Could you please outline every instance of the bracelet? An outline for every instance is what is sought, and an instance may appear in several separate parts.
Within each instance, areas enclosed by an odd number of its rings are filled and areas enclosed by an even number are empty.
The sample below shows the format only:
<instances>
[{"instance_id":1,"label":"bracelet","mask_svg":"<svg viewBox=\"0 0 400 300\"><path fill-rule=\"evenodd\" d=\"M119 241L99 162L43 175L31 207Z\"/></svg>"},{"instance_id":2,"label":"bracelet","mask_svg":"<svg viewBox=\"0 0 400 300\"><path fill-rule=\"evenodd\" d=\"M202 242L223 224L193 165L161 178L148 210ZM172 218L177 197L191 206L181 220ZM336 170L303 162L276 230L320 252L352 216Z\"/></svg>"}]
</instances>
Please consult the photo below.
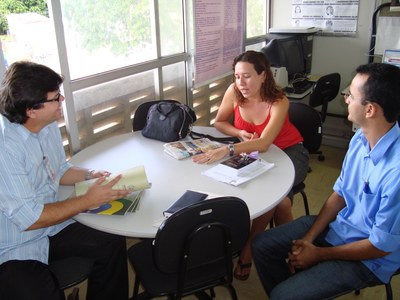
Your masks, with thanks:
<instances>
[{"instance_id":1,"label":"bracelet","mask_svg":"<svg viewBox=\"0 0 400 300\"><path fill-rule=\"evenodd\" d=\"M85 180L88 180L93 179L93 173L96 171L92 170L87 170L85 173Z\"/></svg>"},{"instance_id":2,"label":"bracelet","mask_svg":"<svg viewBox=\"0 0 400 300\"><path fill-rule=\"evenodd\" d=\"M229 154L229 155L231 158L234 154L234 144L232 143L230 144L228 144Z\"/></svg>"}]
</instances>

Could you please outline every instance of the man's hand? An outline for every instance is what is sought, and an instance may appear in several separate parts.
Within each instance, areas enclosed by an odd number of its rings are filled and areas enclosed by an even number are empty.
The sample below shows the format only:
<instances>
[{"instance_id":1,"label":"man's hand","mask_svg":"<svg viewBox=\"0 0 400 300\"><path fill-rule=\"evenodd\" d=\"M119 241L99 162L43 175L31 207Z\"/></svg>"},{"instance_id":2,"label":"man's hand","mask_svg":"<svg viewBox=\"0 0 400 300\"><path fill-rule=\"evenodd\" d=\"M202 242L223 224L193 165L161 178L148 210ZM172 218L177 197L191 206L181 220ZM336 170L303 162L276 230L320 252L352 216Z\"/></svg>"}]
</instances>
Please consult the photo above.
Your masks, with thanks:
<instances>
[{"instance_id":1,"label":"man's hand","mask_svg":"<svg viewBox=\"0 0 400 300\"><path fill-rule=\"evenodd\" d=\"M89 209L97 207L116 199L125 197L133 191L130 189L113 189L113 186L118 183L118 182L122 177L122 175L119 175L112 179L109 183L103 184L106 179L105 175L101 177L92 184L85 195L89 202Z\"/></svg>"},{"instance_id":2,"label":"man's hand","mask_svg":"<svg viewBox=\"0 0 400 300\"><path fill-rule=\"evenodd\" d=\"M288 264L291 272L294 273L296 269L303 269L308 268L318 263L320 260L319 251L318 253L319 248L314 245L310 242L306 240L294 240L291 252L289 254L289 260Z\"/></svg>"}]
</instances>

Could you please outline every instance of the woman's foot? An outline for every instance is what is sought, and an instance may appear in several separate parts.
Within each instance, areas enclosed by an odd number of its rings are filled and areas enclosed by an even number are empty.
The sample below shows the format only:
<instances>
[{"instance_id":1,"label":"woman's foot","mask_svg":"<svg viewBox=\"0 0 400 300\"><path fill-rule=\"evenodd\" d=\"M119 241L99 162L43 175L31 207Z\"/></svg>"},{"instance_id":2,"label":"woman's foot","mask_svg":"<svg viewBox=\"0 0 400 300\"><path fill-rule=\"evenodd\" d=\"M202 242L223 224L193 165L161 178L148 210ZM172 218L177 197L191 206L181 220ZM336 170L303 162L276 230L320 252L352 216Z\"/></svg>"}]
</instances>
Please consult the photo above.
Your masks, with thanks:
<instances>
[{"instance_id":1,"label":"woman's foot","mask_svg":"<svg viewBox=\"0 0 400 300\"><path fill-rule=\"evenodd\" d=\"M247 280L250 274L252 264L251 262L247 263L241 263L243 262L239 259L236 267L234 271L234 277L239 280L243 281Z\"/></svg>"}]
</instances>

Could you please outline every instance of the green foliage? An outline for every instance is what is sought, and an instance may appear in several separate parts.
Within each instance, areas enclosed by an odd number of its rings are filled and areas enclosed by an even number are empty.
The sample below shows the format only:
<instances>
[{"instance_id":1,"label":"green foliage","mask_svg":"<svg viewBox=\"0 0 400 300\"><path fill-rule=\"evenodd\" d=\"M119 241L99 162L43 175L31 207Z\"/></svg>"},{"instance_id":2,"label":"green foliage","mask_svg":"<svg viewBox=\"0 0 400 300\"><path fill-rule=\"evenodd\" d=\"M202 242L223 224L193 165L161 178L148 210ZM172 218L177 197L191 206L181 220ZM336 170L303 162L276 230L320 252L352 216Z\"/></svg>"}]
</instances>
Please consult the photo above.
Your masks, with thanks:
<instances>
[{"instance_id":1,"label":"green foliage","mask_svg":"<svg viewBox=\"0 0 400 300\"><path fill-rule=\"evenodd\" d=\"M62 2L63 4L63 17L65 21L65 26L68 27L68 32L74 32L74 39L77 39L81 47L89 51L101 48L105 48L110 49L115 55L126 55L142 43L151 43L151 33L150 4L150 0L121 0L117 1L103 0L66 0Z\"/></svg>"},{"instance_id":2,"label":"green foliage","mask_svg":"<svg viewBox=\"0 0 400 300\"><path fill-rule=\"evenodd\" d=\"M47 7L46 0L0 0L0 34L7 34L8 26L6 16L8 14L13 13L36 12L44 16L48 16L48 11Z\"/></svg>"}]
</instances>

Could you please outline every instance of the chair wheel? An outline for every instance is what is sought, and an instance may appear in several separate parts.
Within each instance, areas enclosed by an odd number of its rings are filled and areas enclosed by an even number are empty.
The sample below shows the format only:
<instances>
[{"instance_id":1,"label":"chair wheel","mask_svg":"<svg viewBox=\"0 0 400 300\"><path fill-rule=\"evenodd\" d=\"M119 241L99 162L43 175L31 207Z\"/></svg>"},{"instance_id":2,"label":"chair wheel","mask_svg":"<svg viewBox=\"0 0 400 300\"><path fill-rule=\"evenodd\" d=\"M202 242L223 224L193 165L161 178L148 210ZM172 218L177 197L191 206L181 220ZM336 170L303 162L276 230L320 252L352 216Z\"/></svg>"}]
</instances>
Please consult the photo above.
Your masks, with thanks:
<instances>
[{"instance_id":1,"label":"chair wheel","mask_svg":"<svg viewBox=\"0 0 400 300\"><path fill-rule=\"evenodd\" d=\"M318 156L318 160L320 161L324 161L325 160L325 156L321 154L321 155Z\"/></svg>"}]
</instances>

